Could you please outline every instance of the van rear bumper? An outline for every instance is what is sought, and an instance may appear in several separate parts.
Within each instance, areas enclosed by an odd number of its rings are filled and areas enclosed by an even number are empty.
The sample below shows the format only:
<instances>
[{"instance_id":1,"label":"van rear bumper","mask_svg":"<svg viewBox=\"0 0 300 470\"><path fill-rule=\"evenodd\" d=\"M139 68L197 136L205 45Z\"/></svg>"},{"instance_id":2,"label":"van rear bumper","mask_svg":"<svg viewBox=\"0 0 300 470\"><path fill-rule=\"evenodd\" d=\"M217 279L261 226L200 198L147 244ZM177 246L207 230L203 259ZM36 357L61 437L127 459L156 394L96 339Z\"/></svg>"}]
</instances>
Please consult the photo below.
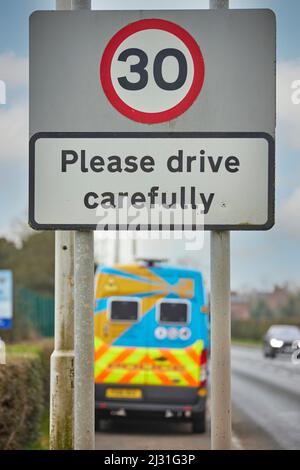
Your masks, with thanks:
<instances>
[{"instance_id":1,"label":"van rear bumper","mask_svg":"<svg viewBox=\"0 0 300 470\"><path fill-rule=\"evenodd\" d=\"M136 386L112 384L95 384L95 406L98 413L104 415L112 411L116 411L121 409L125 411L162 412L170 411L177 413L188 412L189 410L192 414L204 412L206 399L198 395L199 387L165 386ZM106 388L127 388L140 389L142 392L142 399L110 399L106 398Z\"/></svg>"}]
</instances>

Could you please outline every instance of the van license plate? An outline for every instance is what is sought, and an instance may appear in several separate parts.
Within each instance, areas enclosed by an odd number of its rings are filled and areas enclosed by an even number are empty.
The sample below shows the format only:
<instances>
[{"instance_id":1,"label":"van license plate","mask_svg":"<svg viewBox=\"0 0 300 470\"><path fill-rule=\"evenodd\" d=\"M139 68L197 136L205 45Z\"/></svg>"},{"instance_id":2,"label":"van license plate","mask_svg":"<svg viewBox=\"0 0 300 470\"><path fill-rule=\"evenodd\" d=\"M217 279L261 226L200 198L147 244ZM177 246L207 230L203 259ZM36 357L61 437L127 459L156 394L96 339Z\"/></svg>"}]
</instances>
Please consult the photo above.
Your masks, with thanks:
<instances>
[{"instance_id":1,"label":"van license plate","mask_svg":"<svg viewBox=\"0 0 300 470\"><path fill-rule=\"evenodd\" d=\"M106 391L105 395L107 398L130 399L138 399L142 398L142 390L138 389L133 389L111 388L107 388Z\"/></svg>"}]
</instances>

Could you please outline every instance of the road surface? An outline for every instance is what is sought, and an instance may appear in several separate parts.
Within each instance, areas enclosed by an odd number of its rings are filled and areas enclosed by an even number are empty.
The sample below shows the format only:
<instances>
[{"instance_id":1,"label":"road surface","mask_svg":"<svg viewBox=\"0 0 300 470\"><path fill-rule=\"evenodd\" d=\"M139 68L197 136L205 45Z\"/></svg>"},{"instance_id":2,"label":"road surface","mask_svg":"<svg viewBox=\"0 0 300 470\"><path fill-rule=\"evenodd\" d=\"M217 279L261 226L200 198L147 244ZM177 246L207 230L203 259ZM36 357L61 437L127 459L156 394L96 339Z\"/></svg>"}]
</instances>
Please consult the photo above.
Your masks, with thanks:
<instances>
[{"instance_id":1,"label":"road surface","mask_svg":"<svg viewBox=\"0 0 300 470\"><path fill-rule=\"evenodd\" d=\"M235 346L232 350L232 390L233 412L233 448L254 449L300 449L300 365L293 365L288 357L279 357L273 360L263 358L261 350L254 348L239 347ZM163 420L119 420L105 422L101 432L96 434L96 448L108 450L121 449L142 449L147 450L174 449L183 450L210 449L210 429L203 435L192 434L190 423L176 423Z\"/></svg>"},{"instance_id":2,"label":"road surface","mask_svg":"<svg viewBox=\"0 0 300 470\"><path fill-rule=\"evenodd\" d=\"M205 435L193 434L189 423L180 423L168 422L165 420L140 420L112 421L105 422L102 432L96 434L96 449L111 450L127 450L185 450L210 449L210 442L209 431Z\"/></svg>"},{"instance_id":3,"label":"road surface","mask_svg":"<svg viewBox=\"0 0 300 470\"><path fill-rule=\"evenodd\" d=\"M267 359L263 357L260 348L232 347L232 391L234 414L234 428L244 448L277 449L300 449L300 364L292 364L290 357L278 357L274 359Z\"/></svg>"}]
</instances>

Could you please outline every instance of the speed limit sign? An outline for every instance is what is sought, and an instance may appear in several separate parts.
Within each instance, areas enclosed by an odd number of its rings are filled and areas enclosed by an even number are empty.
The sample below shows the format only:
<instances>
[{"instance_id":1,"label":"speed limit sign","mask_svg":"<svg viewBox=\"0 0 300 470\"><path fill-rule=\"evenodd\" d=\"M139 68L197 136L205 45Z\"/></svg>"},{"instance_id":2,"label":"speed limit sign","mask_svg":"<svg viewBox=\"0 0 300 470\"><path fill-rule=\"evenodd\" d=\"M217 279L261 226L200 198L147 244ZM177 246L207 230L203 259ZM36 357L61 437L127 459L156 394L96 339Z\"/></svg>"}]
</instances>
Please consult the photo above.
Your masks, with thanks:
<instances>
[{"instance_id":1,"label":"speed limit sign","mask_svg":"<svg viewBox=\"0 0 300 470\"><path fill-rule=\"evenodd\" d=\"M30 18L30 146L29 201L30 225L36 229L75 230L79 229L112 230L192 230L268 230L274 223L274 160L276 69L276 24L274 15L270 10L256 9L222 10L177 10L47 11L35 12ZM188 332L181 330L180 335L188 337ZM162 336L167 332L157 331ZM177 336L170 330L168 334Z\"/></svg>"},{"instance_id":2,"label":"speed limit sign","mask_svg":"<svg viewBox=\"0 0 300 470\"><path fill-rule=\"evenodd\" d=\"M186 111L193 103L199 94L204 83L204 60L199 46L195 40L184 28L170 21L159 19L143 19L127 25L118 31L111 39L105 49L100 62L100 78L104 93L113 107L123 115L135 121L143 123L158 123L168 121L177 117Z\"/></svg>"}]
</instances>

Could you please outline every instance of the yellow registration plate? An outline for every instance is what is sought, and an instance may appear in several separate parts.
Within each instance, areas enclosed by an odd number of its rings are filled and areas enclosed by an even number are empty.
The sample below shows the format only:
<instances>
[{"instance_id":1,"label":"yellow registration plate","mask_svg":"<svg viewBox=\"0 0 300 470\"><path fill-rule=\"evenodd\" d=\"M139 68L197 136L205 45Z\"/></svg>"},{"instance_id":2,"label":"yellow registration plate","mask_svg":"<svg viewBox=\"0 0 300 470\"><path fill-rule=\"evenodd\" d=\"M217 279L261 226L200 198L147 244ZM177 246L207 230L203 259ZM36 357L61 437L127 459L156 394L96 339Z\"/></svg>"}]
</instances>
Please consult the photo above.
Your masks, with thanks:
<instances>
[{"instance_id":1,"label":"yellow registration plate","mask_svg":"<svg viewBox=\"0 0 300 470\"><path fill-rule=\"evenodd\" d=\"M105 395L107 398L128 399L138 399L142 398L142 390L138 389L114 388L107 388L106 391Z\"/></svg>"}]
</instances>

